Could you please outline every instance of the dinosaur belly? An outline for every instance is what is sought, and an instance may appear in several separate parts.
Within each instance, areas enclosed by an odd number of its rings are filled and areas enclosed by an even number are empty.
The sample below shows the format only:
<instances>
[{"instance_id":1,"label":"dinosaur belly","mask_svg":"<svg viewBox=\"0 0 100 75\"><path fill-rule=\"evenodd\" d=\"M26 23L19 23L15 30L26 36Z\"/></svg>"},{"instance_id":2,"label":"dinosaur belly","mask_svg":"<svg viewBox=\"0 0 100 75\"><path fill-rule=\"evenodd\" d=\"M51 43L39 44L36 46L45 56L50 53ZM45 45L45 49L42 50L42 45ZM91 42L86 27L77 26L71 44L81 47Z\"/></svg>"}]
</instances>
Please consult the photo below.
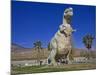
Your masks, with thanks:
<instances>
[{"instance_id":1,"label":"dinosaur belly","mask_svg":"<svg viewBox=\"0 0 100 75\"><path fill-rule=\"evenodd\" d=\"M57 44L58 44L58 51L56 51L60 54L66 54L71 48L71 43L70 38L66 37L68 38L61 37L63 38L60 38L60 39Z\"/></svg>"}]
</instances>

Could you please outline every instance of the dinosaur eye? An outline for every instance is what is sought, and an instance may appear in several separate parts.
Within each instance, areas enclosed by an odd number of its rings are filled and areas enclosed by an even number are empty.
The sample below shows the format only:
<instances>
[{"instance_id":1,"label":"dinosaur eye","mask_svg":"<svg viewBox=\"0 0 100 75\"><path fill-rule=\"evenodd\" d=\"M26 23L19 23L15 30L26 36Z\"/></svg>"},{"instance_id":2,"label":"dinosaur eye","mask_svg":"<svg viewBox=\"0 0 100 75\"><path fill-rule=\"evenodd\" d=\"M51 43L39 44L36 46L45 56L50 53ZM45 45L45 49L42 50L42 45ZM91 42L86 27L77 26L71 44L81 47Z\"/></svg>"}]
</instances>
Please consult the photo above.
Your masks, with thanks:
<instances>
[{"instance_id":1,"label":"dinosaur eye","mask_svg":"<svg viewBox=\"0 0 100 75\"><path fill-rule=\"evenodd\" d=\"M65 11L65 13L68 13L68 11Z\"/></svg>"}]
</instances>

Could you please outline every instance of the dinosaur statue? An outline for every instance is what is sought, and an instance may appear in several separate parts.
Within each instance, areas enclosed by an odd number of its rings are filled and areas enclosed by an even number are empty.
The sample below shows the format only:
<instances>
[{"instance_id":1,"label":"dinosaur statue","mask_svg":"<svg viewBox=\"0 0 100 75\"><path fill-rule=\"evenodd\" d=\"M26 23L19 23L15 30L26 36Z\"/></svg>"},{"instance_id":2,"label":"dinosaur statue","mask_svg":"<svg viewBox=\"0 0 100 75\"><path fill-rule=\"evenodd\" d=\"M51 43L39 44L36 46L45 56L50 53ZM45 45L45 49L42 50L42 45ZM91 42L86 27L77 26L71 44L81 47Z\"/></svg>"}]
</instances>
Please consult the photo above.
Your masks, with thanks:
<instances>
[{"instance_id":1,"label":"dinosaur statue","mask_svg":"<svg viewBox=\"0 0 100 75\"><path fill-rule=\"evenodd\" d=\"M76 31L74 30L73 29L70 24L71 24L71 19L73 15L73 9L72 8L68 8L66 9L65 10L63 16L63 23L60 25L59 29L51 40L50 43L50 47L51 51L48 57L48 63L49 65L53 65L56 66L57 65L56 56L61 54L65 55L67 62L68 60L68 65L70 62L69 55L70 55L72 48L71 38L72 36L72 32Z\"/></svg>"}]
</instances>

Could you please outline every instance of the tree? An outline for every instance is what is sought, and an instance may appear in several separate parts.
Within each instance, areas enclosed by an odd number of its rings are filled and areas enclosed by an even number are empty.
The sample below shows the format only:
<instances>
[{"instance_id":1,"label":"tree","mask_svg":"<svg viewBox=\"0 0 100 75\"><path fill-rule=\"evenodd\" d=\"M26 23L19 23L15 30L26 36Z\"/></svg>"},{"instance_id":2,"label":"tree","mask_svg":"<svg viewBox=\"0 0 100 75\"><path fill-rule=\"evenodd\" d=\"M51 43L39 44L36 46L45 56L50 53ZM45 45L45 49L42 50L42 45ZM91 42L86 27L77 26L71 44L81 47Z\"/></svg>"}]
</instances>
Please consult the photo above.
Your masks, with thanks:
<instances>
[{"instance_id":1,"label":"tree","mask_svg":"<svg viewBox=\"0 0 100 75\"><path fill-rule=\"evenodd\" d=\"M85 46L88 50L88 60L90 57L89 50L91 49L94 37L90 34L88 34L83 37L83 42Z\"/></svg>"},{"instance_id":2,"label":"tree","mask_svg":"<svg viewBox=\"0 0 100 75\"><path fill-rule=\"evenodd\" d=\"M38 61L40 64L41 66L42 62L40 60L40 56L41 58L40 53L41 48L42 50L42 45L41 41L37 40L39 41L35 41L37 42L33 43L35 48L36 51L37 49L38 54L37 55Z\"/></svg>"},{"instance_id":3,"label":"tree","mask_svg":"<svg viewBox=\"0 0 100 75\"><path fill-rule=\"evenodd\" d=\"M39 49L37 50L42 49L41 45L42 46L41 40L40 42L39 40L35 42L34 45L34 46L36 50Z\"/></svg>"}]
</instances>

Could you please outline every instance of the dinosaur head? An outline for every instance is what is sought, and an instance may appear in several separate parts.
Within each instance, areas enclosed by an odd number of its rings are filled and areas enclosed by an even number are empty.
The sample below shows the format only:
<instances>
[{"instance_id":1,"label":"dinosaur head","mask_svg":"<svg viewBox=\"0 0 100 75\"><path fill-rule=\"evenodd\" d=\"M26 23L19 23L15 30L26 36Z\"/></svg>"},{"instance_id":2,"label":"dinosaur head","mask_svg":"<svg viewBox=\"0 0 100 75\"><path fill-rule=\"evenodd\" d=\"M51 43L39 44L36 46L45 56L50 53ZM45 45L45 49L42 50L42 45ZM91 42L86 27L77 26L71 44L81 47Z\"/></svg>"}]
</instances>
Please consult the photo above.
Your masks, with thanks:
<instances>
[{"instance_id":1,"label":"dinosaur head","mask_svg":"<svg viewBox=\"0 0 100 75\"><path fill-rule=\"evenodd\" d=\"M64 15L64 19L69 25L71 22L71 18L73 15L73 8L67 8L66 10L65 8Z\"/></svg>"}]
</instances>

